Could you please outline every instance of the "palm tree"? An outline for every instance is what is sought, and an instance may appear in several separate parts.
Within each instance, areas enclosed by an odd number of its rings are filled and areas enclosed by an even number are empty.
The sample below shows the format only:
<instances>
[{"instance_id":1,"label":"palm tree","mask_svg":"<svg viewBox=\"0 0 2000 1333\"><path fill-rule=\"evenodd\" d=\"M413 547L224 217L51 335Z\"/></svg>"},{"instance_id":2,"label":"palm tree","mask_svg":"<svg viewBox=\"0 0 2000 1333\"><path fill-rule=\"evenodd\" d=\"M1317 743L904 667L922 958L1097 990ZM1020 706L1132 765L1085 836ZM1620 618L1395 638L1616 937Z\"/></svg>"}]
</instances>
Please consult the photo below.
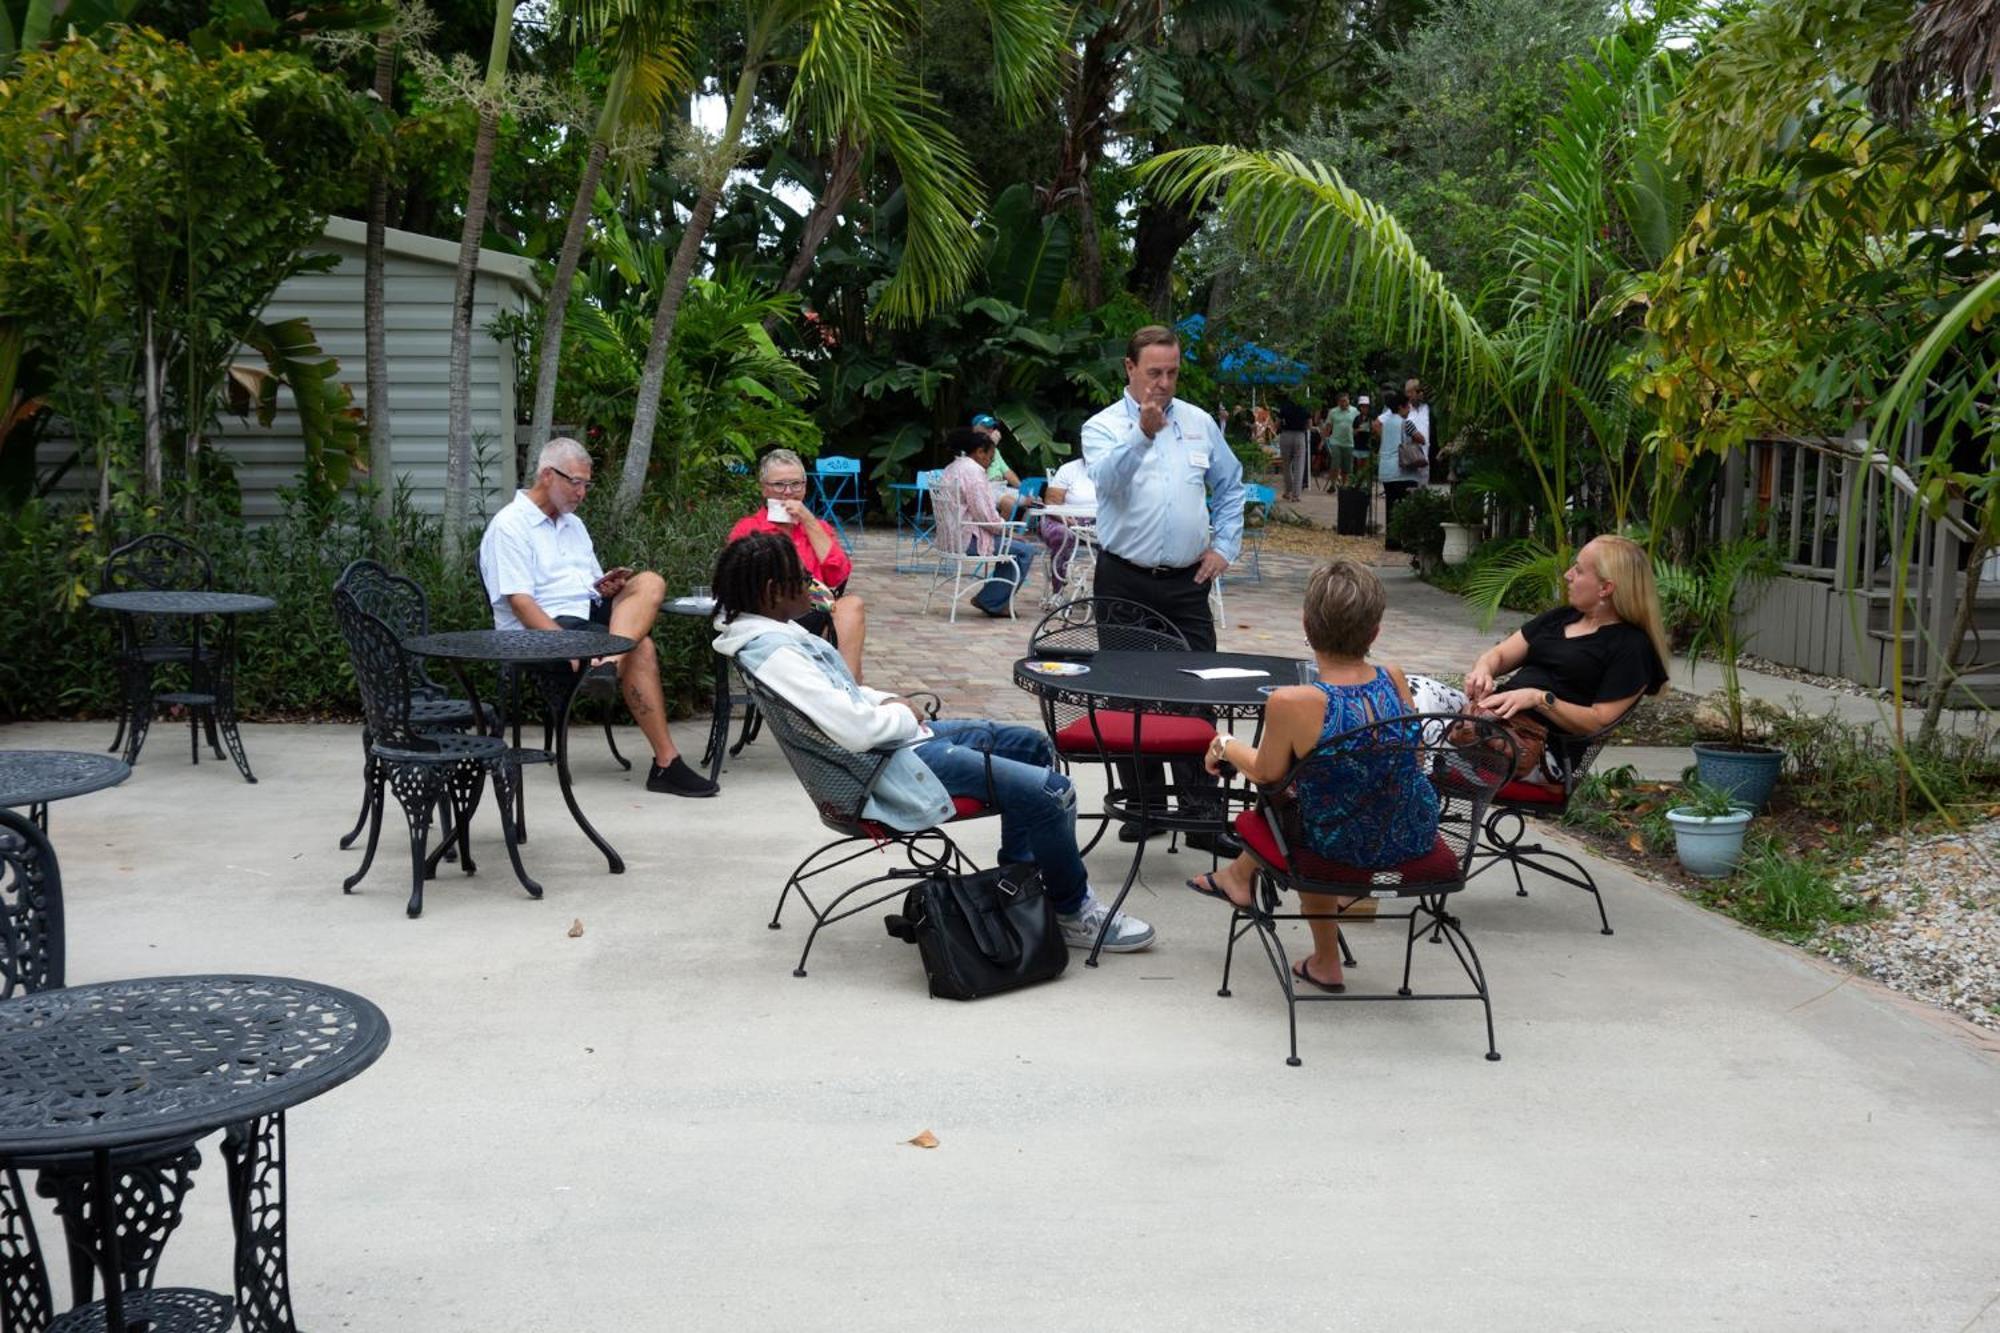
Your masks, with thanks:
<instances>
[{"instance_id":1,"label":"palm tree","mask_svg":"<svg viewBox=\"0 0 2000 1333\"><path fill-rule=\"evenodd\" d=\"M459 558L467 533L472 447L471 414L471 366L472 326L478 258L490 193L493 161L504 100L516 0L494 0L494 25L484 78L475 96L478 118L455 276L448 379L448 428L443 523L444 554L449 563Z\"/></svg>"},{"instance_id":2,"label":"palm tree","mask_svg":"<svg viewBox=\"0 0 2000 1333\"><path fill-rule=\"evenodd\" d=\"M599 41L615 60L568 220L548 297L538 354L535 397L531 413L530 438L537 447L551 434L566 313L604 168L621 136L645 135L644 126L654 124L670 95L687 90L694 32L684 0L580 0L567 8L563 19L572 33Z\"/></svg>"},{"instance_id":3,"label":"palm tree","mask_svg":"<svg viewBox=\"0 0 2000 1333\"><path fill-rule=\"evenodd\" d=\"M743 131L765 69L788 65L794 72L785 116L823 151L845 136L874 143L895 163L906 199L908 222L902 264L879 298L877 311L888 318L916 319L963 288L978 261L974 216L982 201L964 150L937 118L935 102L903 61L909 10L894 0L745 0L742 12L742 53L721 134L697 160L696 200L660 294L638 390L637 410L614 503L630 509L644 489L668 356L678 311L727 180L741 152ZM997 76L1004 99L1026 103L1054 88L1065 18L1054 0L984 0L994 36Z\"/></svg>"}]
</instances>

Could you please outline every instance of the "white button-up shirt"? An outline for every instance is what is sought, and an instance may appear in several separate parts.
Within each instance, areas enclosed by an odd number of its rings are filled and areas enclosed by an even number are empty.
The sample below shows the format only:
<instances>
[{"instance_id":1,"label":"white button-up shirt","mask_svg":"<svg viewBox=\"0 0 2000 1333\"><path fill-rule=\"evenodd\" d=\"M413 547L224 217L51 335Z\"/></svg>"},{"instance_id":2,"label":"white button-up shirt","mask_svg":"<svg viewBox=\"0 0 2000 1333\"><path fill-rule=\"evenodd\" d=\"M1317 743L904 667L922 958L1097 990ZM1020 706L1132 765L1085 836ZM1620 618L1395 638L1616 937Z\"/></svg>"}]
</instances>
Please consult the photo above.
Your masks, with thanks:
<instances>
[{"instance_id":1,"label":"white button-up shirt","mask_svg":"<svg viewBox=\"0 0 2000 1333\"><path fill-rule=\"evenodd\" d=\"M572 513L551 518L522 491L490 520L479 549L480 569L492 606L496 629L525 629L506 598L526 593L552 618L565 615L586 618L595 595L595 586L604 574L583 521Z\"/></svg>"},{"instance_id":2,"label":"white button-up shirt","mask_svg":"<svg viewBox=\"0 0 2000 1333\"><path fill-rule=\"evenodd\" d=\"M1241 466L1210 415L1177 397L1168 405L1166 426L1149 441L1138 426L1140 407L1127 391L1119 401L1086 421L1081 432L1082 453L1097 491L1097 528L1102 548L1138 566L1193 566L1210 546L1233 562L1240 550L1244 495Z\"/></svg>"}]
</instances>

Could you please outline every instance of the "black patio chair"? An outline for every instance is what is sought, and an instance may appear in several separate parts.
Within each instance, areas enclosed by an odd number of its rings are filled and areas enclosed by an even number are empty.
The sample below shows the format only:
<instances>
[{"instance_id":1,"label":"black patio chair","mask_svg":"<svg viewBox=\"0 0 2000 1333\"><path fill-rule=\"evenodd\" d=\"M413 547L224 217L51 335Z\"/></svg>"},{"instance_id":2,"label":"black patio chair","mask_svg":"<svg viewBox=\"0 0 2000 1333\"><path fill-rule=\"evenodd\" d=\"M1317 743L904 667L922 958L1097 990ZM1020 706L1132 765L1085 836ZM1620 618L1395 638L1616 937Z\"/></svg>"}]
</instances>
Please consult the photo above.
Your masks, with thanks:
<instances>
[{"instance_id":1,"label":"black patio chair","mask_svg":"<svg viewBox=\"0 0 2000 1333\"><path fill-rule=\"evenodd\" d=\"M125 751L129 763L141 748L157 703L181 702L177 696L156 694L153 675L161 667L181 667L187 674L190 693L200 688L193 678L214 658L213 650L204 644L198 658L187 617L118 614L119 645L114 659L120 685L120 711L110 753ZM109 553L99 577L99 592L179 590L206 591L213 587L213 565L208 555L189 543L165 534L148 534L118 546ZM198 748L202 726L216 758L224 758L212 709L188 707L191 742Z\"/></svg>"},{"instance_id":2,"label":"black patio chair","mask_svg":"<svg viewBox=\"0 0 2000 1333\"><path fill-rule=\"evenodd\" d=\"M509 799L520 775L502 738L423 730L412 714L421 675L393 628L363 608L351 590L337 589L333 596L336 618L349 651L362 702L371 763L368 838L361 867L342 884L349 894L372 866L381 830L385 786L395 794L409 826L412 860L412 890L406 910L411 918L421 915L427 866L426 849L433 810L442 799L450 802L462 871L474 873L468 830L489 773L493 776L506 846L518 878L527 879L520 862Z\"/></svg>"},{"instance_id":3,"label":"black patio chair","mask_svg":"<svg viewBox=\"0 0 2000 1333\"><path fill-rule=\"evenodd\" d=\"M64 985L65 949L62 888L58 864L46 833L27 818L11 810L0 807L0 1001Z\"/></svg>"},{"instance_id":4,"label":"black patio chair","mask_svg":"<svg viewBox=\"0 0 2000 1333\"><path fill-rule=\"evenodd\" d=\"M1517 884L1517 896L1529 896L1522 874L1523 866L1591 894L1600 915L1601 935L1612 936L1600 889L1589 869L1570 854L1540 842L1526 842L1529 820L1560 820L1610 736L1636 714L1643 697L1606 727L1585 736L1569 737L1551 732L1538 780L1509 779L1497 791L1483 819L1481 843L1473 853L1476 865L1467 878L1474 878L1502 862L1509 867Z\"/></svg>"},{"instance_id":5,"label":"black patio chair","mask_svg":"<svg viewBox=\"0 0 2000 1333\"><path fill-rule=\"evenodd\" d=\"M1200 718L1149 714L1142 719L1128 711L1089 708L1044 697L1041 701L1042 723L1065 773L1079 765L1097 764L1104 767L1108 793L1103 812L1078 816L1099 821L1099 829L1082 851L1087 855L1118 817L1117 811L1135 804L1144 785L1146 802L1157 808L1170 790L1159 761L1198 763L1215 736L1215 725ZM1086 662L1099 651L1189 651L1188 641L1178 628L1156 611L1134 602L1108 597L1089 597L1061 604L1045 615L1031 633L1028 651L1031 657ZM1140 783L1137 762L1147 760L1158 775ZM1152 821L1170 827L1171 819L1154 808Z\"/></svg>"},{"instance_id":6,"label":"black patio chair","mask_svg":"<svg viewBox=\"0 0 2000 1333\"><path fill-rule=\"evenodd\" d=\"M35 1252L18 1171L37 1170L37 1194L53 1201L64 1228L74 1305L91 1303L97 1272L99 1211L92 1155L83 1153L18 1159L5 1167L5 1184L0 1189L0 1325L10 1330L51 1327L52 1299L45 1271L33 1262ZM58 863L46 834L29 819L0 808L0 1001L64 986L66 949L62 885ZM124 1289L135 1293L151 1290L166 1238L178 1223L183 1199L201 1159L192 1139L138 1145L113 1154L113 1173Z\"/></svg>"},{"instance_id":7,"label":"black patio chair","mask_svg":"<svg viewBox=\"0 0 2000 1333\"><path fill-rule=\"evenodd\" d=\"M1321 742L1279 782L1260 788L1257 806L1238 815L1234 828L1259 867L1251 907L1232 912L1220 994L1227 998L1235 945L1244 933L1254 930L1273 967L1286 1001L1290 1043L1287 1065L1297 1066L1297 1004L1309 1001L1466 1000L1483 1005L1490 1060L1498 1060L1488 986L1482 966L1460 920L1446 909L1449 898L1465 886L1473 853L1491 799L1513 769L1513 741L1496 721L1431 714L1386 718ZM1364 792L1370 775L1401 761L1426 774L1439 799L1440 819L1431 847L1424 854L1388 868L1362 869L1321 858L1307 848L1297 790L1301 778L1309 776L1330 790ZM1279 920L1317 920L1354 924L1401 920L1407 923L1402 981L1395 993L1301 993L1275 926ZM1428 932L1445 940L1473 988L1469 992L1416 994L1410 984L1417 936ZM1283 892L1407 903L1407 911L1349 915L1351 907L1331 913L1281 912ZM1451 723L1472 722L1454 738Z\"/></svg>"},{"instance_id":8,"label":"black patio chair","mask_svg":"<svg viewBox=\"0 0 2000 1333\"><path fill-rule=\"evenodd\" d=\"M359 607L380 620L402 640L430 632L428 598L420 585L373 560L359 559L350 563L337 579L333 590L350 592ZM454 697L448 688L433 678L424 659L412 659L415 676L411 684L411 723L421 731L463 731L475 722L471 701ZM380 800L383 785L376 780L370 735L364 726L364 796L355 826L338 840L342 850L349 849L368 824L375 800ZM497 712L489 706L484 709L489 720L497 720ZM440 810L449 821L449 803Z\"/></svg>"},{"instance_id":9,"label":"black patio chair","mask_svg":"<svg viewBox=\"0 0 2000 1333\"><path fill-rule=\"evenodd\" d=\"M840 836L809 854L788 876L768 928L778 930L786 902L795 891L815 921L792 975L806 977L806 962L820 929L902 896L913 882L942 869L970 873L978 868L941 826L914 832L900 832L864 815L869 796L893 750L851 751L834 743L809 717L744 671L744 682L780 749L813 802L820 822ZM907 864L851 884L820 905L810 897L807 882L868 855L899 851ZM955 797L952 824L997 813L989 753L986 757L987 800ZM843 908L850 898L889 885L860 903ZM935 699L927 710L935 714Z\"/></svg>"}]
</instances>

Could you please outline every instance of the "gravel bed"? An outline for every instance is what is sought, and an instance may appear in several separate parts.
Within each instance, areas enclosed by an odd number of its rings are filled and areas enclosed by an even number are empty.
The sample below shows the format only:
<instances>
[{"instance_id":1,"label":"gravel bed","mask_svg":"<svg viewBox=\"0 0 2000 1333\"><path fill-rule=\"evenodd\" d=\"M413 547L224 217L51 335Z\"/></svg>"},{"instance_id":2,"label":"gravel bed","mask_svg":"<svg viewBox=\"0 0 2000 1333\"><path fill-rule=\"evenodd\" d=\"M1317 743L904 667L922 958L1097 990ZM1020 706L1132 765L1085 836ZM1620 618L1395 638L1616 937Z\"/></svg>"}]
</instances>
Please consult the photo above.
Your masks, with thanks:
<instances>
[{"instance_id":1,"label":"gravel bed","mask_svg":"<svg viewBox=\"0 0 2000 1333\"><path fill-rule=\"evenodd\" d=\"M1890 697L1890 691L1864 686L1854 681L1812 673L1764 659L1752 654L1744 653L1739 655L1739 666L1757 673L1844 694L1873 699L1885 699Z\"/></svg>"},{"instance_id":2,"label":"gravel bed","mask_svg":"<svg viewBox=\"0 0 2000 1333\"><path fill-rule=\"evenodd\" d=\"M1956 833L1946 833L1909 840L1891 837L1840 881L1843 890L1877 904L1886 914L1876 920L1825 929L1811 946L1896 990L1948 1009L1985 1028L2000 1030L2000 819L1989 819Z\"/></svg>"}]
</instances>

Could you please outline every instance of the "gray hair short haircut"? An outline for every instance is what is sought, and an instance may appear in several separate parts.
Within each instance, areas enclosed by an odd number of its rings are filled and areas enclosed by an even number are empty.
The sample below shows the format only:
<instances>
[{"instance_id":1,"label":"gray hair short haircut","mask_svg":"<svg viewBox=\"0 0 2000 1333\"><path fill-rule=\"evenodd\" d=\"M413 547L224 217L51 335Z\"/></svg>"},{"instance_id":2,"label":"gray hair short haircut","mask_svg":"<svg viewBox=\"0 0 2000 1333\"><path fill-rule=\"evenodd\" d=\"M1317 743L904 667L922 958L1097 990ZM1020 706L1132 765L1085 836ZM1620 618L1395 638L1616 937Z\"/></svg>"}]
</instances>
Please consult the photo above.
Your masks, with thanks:
<instances>
[{"instance_id":1,"label":"gray hair short haircut","mask_svg":"<svg viewBox=\"0 0 2000 1333\"><path fill-rule=\"evenodd\" d=\"M588 451L583 444L573 438L557 437L548 441L539 452L536 466L537 476L543 470L550 469L565 470L579 466L591 466L591 460Z\"/></svg>"},{"instance_id":2,"label":"gray hair short haircut","mask_svg":"<svg viewBox=\"0 0 2000 1333\"><path fill-rule=\"evenodd\" d=\"M806 471L805 465L800 455L789 448L778 447L770 450L761 458L758 468L758 477L760 482L767 480L771 471L778 466L793 466L799 468L802 473Z\"/></svg>"}]
</instances>

